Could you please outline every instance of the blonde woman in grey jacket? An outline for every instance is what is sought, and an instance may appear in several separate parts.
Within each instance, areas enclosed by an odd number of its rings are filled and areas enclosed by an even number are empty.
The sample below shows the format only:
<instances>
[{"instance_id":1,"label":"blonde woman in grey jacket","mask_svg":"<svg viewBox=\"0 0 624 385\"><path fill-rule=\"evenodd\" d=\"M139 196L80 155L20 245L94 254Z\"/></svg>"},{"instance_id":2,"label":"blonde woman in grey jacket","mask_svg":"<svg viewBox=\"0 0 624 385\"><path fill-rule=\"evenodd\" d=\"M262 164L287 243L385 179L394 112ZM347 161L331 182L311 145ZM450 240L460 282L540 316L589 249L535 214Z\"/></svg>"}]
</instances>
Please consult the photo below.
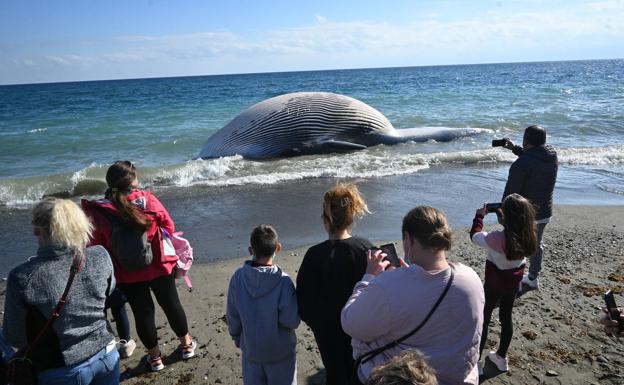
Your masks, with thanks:
<instances>
[{"instance_id":1,"label":"blonde woman in grey jacket","mask_svg":"<svg viewBox=\"0 0 624 385\"><path fill-rule=\"evenodd\" d=\"M42 328L61 297L68 279L73 259L77 253L85 253L80 271L76 275L69 292L68 300L59 317L42 339L34 347L28 357L38 370L39 383L70 384L119 384L119 355L116 349L113 335L108 331L104 314L105 299L114 287L113 267L109 256L104 248L98 246L85 249L91 233L91 224L77 205L70 200L47 198L36 205L33 211L33 234L37 239L39 247L36 255L10 272L7 284L3 326L3 335L9 344L17 348L22 348L32 341Z\"/></svg>"}]
</instances>

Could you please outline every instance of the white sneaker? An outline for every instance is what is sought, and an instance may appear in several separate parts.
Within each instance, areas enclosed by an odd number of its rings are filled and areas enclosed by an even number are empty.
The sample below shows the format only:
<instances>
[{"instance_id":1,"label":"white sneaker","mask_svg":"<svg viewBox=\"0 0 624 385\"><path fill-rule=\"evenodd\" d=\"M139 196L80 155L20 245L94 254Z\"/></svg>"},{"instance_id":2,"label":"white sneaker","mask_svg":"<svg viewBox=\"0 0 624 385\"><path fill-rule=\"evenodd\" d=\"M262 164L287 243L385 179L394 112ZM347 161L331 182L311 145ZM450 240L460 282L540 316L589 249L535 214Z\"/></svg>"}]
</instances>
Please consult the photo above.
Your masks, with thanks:
<instances>
[{"instance_id":1,"label":"white sneaker","mask_svg":"<svg viewBox=\"0 0 624 385\"><path fill-rule=\"evenodd\" d=\"M127 341L122 339L118 341L118 351L120 355L121 358L126 358L130 357L133 353L136 347L136 342L132 339L131 339Z\"/></svg>"},{"instance_id":2,"label":"white sneaker","mask_svg":"<svg viewBox=\"0 0 624 385\"><path fill-rule=\"evenodd\" d=\"M197 344L196 340L191 337L191 344L189 345L180 345L180 349L183 361L184 360L186 360L195 356L195 349L197 348Z\"/></svg>"},{"instance_id":3,"label":"white sneaker","mask_svg":"<svg viewBox=\"0 0 624 385\"><path fill-rule=\"evenodd\" d=\"M497 353L493 351L491 352L490 352L486 358L486 360L488 360L494 364L500 372L507 372L508 370L508 360L506 357L504 358L496 354Z\"/></svg>"},{"instance_id":4,"label":"white sneaker","mask_svg":"<svg viewBox=\"0 0 624 385\"><path fill-rule=\"evenodd\" d=\"M153 372L157 372L162 370L166 367L165 366L162 361L162 357L160 354L159 356L155 358L151 357L148 353L144 358L147 363L149 366L151 371Z\"/></svg>"},{"instance_id":5,"label":"white sneaker","mask_svg":"<svg viewBox=\"0 0 624 385\"><path fill-rule=\"evenodd\" d=\"M529 274L525 274L522 279L521 284L527 285L533 289L538 289L539 285L539 278L536 277L535 279L530 279Z\"/></svg>"}]
</instances>

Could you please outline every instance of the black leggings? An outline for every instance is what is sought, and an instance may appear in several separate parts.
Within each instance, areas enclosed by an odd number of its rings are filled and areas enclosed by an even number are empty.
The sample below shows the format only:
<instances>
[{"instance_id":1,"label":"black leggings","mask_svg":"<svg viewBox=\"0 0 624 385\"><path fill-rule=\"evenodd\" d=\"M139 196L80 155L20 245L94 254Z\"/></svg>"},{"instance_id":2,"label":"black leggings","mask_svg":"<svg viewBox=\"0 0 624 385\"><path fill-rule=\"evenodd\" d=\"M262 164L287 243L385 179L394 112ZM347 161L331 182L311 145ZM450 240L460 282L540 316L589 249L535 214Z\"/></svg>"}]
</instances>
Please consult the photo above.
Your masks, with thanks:
<instances>
[{"instance_id":1,"label":"black leggings","mask_svg":"<svg viewBox=\"0 0 624 385\"><path fill-rule=\"evenodd\" d=\"M118 285L119 289L124 293L128 300L134 315L137 334L144 346L148 349L152 349L158 345L158 339L155 322L155 307L151 296L150 289L153 293L158 303L164 312L173 330L178 337L185 336L188 332L188 328L187 319L183 308L180 302L175 284L175 280L174 273L170 275L156 278L151 281Z\"/></svg>"},{"instance_id":2,"label":"black leggings","mask_svg":"<svg viewBox=\"0 0 624 385\"><path fill-rule=\"evenodd\" d=\"M312 329L317 343L323 364L326 370L326 385L339 385L350 384L351 378L354 371L354 361L352 355L351 339L342 329L339 323L332 324L328 323L319 329Z\"/></svg>"},{"instance_id":3,"label":"black leggings","mask_svg":"<svg viewBox=\"0 0 624 385\"><path fill-rule=\"evenodd\" d=\"M491 318L492 313L498 301L500 301L499 314L499 320L501 324L501 336L498 349L496 353L501 357L506 357L507 352L511 342L513 334L512 311L517 292L517 288L507 289L495 289L487 285L484 285L485 297L484 316L480 347L480 356L484 348L487 340L488 328Z\"/></svg>"}]
</instances>

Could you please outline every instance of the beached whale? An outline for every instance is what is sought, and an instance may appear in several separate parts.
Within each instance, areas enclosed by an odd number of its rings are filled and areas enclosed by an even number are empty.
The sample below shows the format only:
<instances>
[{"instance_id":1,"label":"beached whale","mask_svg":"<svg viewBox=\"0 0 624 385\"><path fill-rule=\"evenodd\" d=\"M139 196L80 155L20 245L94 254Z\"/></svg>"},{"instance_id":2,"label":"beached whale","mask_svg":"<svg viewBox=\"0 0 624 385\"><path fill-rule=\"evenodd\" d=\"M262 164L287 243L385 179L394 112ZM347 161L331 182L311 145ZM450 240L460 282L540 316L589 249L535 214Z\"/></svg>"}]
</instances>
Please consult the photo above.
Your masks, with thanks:
<instances>
[{"instance_id":1,"label":"beached whale","mask_svg":"<svg viewBox=\"0 0 624 385\"><path fill-rule=\"evenodd\" d=\"M241 113L225 126L209 137L199 155L201 159L237 155L247 158L258 159L359 150L381 144L387 145L411 141L422 142L430 140L441 141L449 141L456 138L477 134L485 130L477 128L448 128L428 127L397 130L383 114L369 105L348 96L323 92L299 92L281 95L271 98L254 105Z\"/></svg>"}]
</instances>

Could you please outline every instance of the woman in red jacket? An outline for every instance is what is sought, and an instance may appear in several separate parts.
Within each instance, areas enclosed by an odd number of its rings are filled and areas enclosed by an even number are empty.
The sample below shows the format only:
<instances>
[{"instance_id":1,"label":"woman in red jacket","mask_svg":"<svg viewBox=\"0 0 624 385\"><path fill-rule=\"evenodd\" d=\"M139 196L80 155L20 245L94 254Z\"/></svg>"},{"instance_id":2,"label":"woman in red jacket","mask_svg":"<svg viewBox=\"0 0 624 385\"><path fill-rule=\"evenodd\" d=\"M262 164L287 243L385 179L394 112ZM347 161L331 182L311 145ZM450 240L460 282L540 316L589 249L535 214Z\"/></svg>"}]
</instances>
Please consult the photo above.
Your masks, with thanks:
<instances>
[{"instance_id":1,"label":"woman in red jacket","mask_svg":"<svg viewBox=\"0 0 624 385\"><path fill-rule=\"evenodd\" d=\"M133 164L128 161L117 161L107 170L106 179L109 188L105 195L105 199L90 201L83 200L82 205L85 211L92 219L95 229L90 244L104 246L111 255L118 287L126 296L134 314L137 334L148 351L146 359L152 371L164 370L155 323L155 310L150 291L154 293L173 330L180 340L180 350L183 359L192 358L197 344L188 332L187 318L178 296L174 281L177 256L163 255L162 228L172 235L175 230L173 221L160 201L152 193L138 189L137 172ZM120 258L115 256L114 248L111 241L113 230L118 231L119 228L132 228L140 233L145 232L151 248L152 260L148 265L137 270L124 268ZM118 221L126 227L113 226L112 221Z\"/></svg>"}]
</instances>

